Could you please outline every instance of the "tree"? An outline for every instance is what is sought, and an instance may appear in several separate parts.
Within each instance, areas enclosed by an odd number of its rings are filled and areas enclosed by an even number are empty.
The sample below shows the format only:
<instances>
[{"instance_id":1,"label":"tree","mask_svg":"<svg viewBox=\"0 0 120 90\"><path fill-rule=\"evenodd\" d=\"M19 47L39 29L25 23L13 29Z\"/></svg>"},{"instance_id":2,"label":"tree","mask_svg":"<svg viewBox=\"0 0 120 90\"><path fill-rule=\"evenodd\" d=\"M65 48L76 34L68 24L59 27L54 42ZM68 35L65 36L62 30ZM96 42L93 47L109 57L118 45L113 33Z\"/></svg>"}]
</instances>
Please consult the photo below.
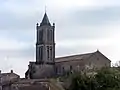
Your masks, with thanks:
<instances>
[{"instance_id":1,"label":"tree","mask_svg":"<svg viewBox=\"0 0 120 90\"><path fill-rule=\"evenodd\" d=\"M118 90L118 89L120 90L120 84L119 86L120 82L120 71L114 68L102 68L102 69L97 71L97 74L93 75L95 76L84 74L74 75L72 79L72 82L69 88L69 90Z\"/></svg>"}]
</instances>

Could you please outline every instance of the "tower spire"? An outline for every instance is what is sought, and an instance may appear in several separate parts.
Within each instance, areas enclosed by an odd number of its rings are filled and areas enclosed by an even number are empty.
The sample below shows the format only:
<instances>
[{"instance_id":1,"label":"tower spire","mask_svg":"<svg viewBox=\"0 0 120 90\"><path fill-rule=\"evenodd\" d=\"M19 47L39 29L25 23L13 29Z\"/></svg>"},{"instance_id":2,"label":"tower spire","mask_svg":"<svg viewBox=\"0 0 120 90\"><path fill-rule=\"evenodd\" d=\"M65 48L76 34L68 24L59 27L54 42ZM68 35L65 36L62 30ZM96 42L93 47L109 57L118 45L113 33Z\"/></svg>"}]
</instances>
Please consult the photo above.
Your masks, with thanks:
<instances>
[{"instance_id":1,"label":"tower spire","mask_svg":"<svg viewBox=\"0 0 120 90\"><path fill-rule=\"evenodd\" d=\"M51 26L50 22L49 21L48 17L46 13L46 9L45 8L45 13L41 23L40 26L42 26L46 25Z\"/></svg>"}]
</instances>

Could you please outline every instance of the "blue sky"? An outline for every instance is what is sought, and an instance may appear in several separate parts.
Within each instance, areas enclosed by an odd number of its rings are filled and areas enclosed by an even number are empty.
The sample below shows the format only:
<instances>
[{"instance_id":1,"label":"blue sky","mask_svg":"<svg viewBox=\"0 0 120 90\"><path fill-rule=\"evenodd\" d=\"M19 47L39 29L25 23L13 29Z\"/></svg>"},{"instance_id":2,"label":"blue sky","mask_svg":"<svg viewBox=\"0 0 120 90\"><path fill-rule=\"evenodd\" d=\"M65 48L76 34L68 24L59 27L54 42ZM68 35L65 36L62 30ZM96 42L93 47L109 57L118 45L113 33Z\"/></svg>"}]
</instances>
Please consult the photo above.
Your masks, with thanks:
<instances>
[{"instance_id":1,"label":"blue sky","mask_svg":"<svg viewBox=\"0 0 120 90\"><path fill-rule=\"evenodd\" d=\"M47 6L47 13L51 23L55 22L56 26L56 57L60 56L83 53L92 52L96 51L98 49L111 60L112 60L113 63L120 60L119 56L120 50L120 40L119 42L120 34L120 1L118 0L0 0L0 63L0 69L4 72L8 72L12 69L23 77L28 65L29 61L35 61L35 53L36 31L36 23L41 21L43 17L45 10L45 6Z\"/></svg>"}]
</instances>

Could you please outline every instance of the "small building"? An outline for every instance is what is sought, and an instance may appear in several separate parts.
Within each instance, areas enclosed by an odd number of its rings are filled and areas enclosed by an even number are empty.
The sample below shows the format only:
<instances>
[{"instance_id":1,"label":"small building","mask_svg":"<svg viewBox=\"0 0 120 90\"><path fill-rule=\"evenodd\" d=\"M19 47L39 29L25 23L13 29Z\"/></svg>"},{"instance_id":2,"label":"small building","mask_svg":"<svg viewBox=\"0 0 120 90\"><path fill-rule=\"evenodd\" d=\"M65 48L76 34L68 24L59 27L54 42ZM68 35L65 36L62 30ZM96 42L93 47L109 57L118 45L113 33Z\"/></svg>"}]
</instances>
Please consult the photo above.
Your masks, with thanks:
<instances>
[{"instance_id":1,"label":"small building","mask_svg":"<svg viewBox=\"0 0 120 90\"><path fill-rule=\"evenodd\" d=\"M12 69L10 73L0 73L0 89L3 90L10 90L10 88L11 84L19 80L20 76L14 73Z\"/></svg>"}]
</instances>

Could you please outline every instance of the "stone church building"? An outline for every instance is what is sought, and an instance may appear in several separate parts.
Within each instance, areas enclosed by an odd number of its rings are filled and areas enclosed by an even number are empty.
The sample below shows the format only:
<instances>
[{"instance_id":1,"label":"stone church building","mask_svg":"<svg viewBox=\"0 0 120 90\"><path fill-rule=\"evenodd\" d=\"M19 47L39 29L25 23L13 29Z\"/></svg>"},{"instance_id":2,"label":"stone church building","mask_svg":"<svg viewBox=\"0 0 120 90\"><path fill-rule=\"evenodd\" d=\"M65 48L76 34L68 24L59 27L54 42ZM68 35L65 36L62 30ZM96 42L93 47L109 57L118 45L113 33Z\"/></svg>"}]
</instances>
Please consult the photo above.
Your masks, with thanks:
<instances>
[{"instance_id":1,"label":"stone church building","mask_svg":"<svg viewBox=\"0 0 120 90\"><path fill-rule=\"evenodd\" d=\"M25 74L26 79L27 78L34 79L46 78L53 77L57 75L63 75L69 72L76 72L83 71L89 69L98 69L104 67L110 67L111 65L111 61L98 50L94 52L90 53L76 55L68 56L63 57L55 58L55 38L54 40L55 32L55 24L51 25L51 23L49 21L47 14L45 13L41 23L37 23L36 28L37 35L36 48L36 61L34 62L29 62L28 69Z\"/></svg>"}]
</instances>

